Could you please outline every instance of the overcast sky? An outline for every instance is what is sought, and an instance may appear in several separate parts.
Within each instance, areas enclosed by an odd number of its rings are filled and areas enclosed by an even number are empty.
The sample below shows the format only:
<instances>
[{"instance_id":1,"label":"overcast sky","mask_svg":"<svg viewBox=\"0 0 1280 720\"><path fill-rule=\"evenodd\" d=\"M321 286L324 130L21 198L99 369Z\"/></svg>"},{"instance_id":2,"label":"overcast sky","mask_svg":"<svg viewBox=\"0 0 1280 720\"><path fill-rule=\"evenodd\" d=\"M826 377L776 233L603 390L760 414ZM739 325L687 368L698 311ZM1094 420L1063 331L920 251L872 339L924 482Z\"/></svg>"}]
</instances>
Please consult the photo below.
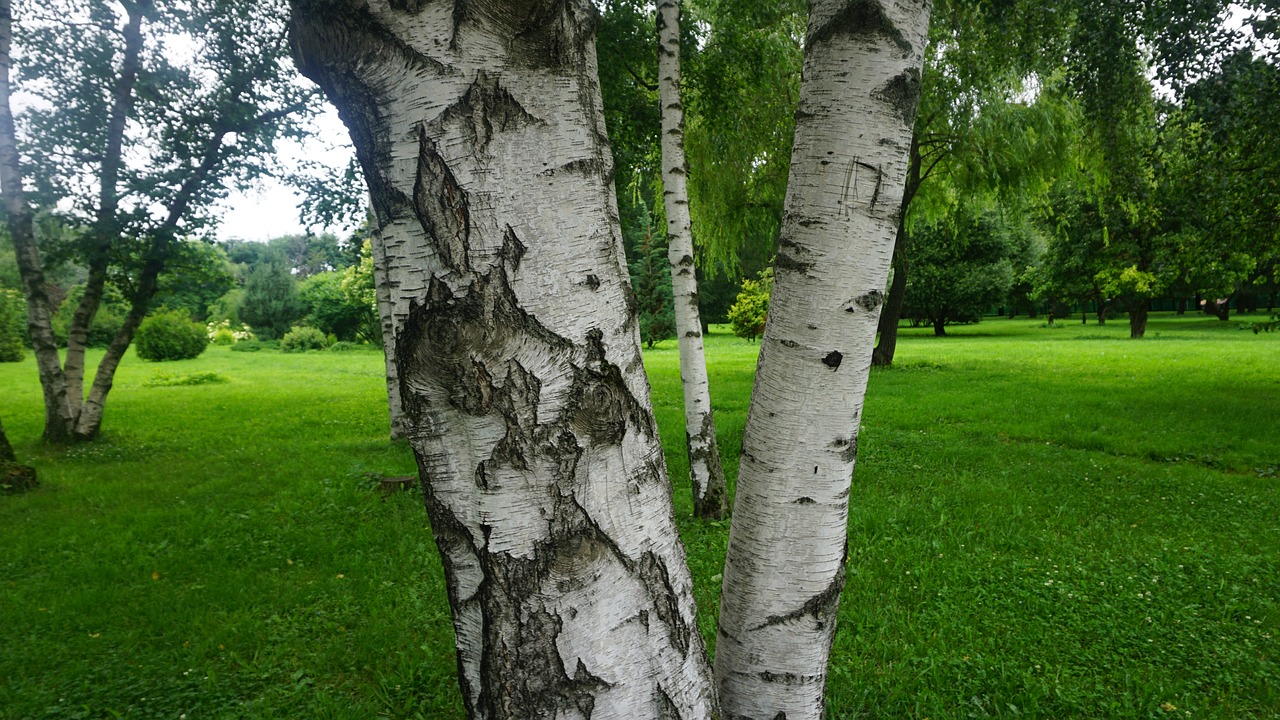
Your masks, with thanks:
<instances>
[{"instance_id":1,"label":"overcast sky","mask_svg":"<svg viewBox=\"0 0 1280 720\"><path fill-rule=\"evenodd\" d=\"M276 182L268 180L263 182L258 192L232 194L224 204L225 209L217 237L221 239L240 239L254 241L265 241L278 236L304 233L306 229L299 220L298 197L292 190ZM319 118L319 138L305 146L292 141L283 142L278 145L281 158L287 166L302 158L317 159L337 168L344 168L354 153L346 130L333 107L326 103L324 112ZM318 233L328 230L340 236L351 232L352 228L313 228Z\"/></svg>"}]
</instances>

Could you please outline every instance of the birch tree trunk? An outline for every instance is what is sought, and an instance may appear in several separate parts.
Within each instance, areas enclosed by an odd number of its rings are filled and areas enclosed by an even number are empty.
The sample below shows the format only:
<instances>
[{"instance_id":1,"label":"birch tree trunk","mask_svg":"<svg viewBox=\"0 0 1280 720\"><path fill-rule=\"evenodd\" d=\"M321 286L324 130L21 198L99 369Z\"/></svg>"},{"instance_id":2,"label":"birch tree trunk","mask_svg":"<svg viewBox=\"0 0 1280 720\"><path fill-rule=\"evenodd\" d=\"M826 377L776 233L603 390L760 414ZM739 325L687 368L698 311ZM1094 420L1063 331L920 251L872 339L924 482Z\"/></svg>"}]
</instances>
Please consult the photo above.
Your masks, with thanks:
<instances>
[{"instance_id":1,"label":"birch tree trunk","mask_svg":"<svg viewBox=\"0 0 1280 720\"><path fill-rule=\"evenodd\" d=\"M587 0L469 0L434 4L417 0L294 0L292 40L298 64L340 109L368 181L384 246L396 333L395 354L410 443L418 460L427 508L446 572L464 701L472 718L710 718L715 714L709 671L694 614L690 579L673 520L670 494L639 350L639 333L623 255L594 54L595 7Z\"/></svg>"},{"instance_id":2,"label":"birch tree trunk","mask_svg":"<svg viewBox=\"0 0 1280 720\"><path fill-rule=\"evenodd\" d=\"M896 233L930 7L929 0L883 3L878 0L812 0L793 154L771 302L745 435L724 577L715 673L724 719L821 718L828 661L845 573L848 502L860 418L876 329Z\"/></svg>"},{"instance_id":3,"label":"birch tree trunk","mask_svg":"<svg viewBox=\"0 0 1280 720\"><path fill-rule=\"evenodd\" d=\"M385 361L389 416L390 436L391 440L404 440L407 436L407 429L400 394L399 380L395 359L395 334L397 330L394 319L390 281L386 269L387 257L376 217L372 217L369 222L369 233L374 271L375 294L382 334Z\"/></svg>"},{"instance_id":4,"label":"birch tree trunk","mask_svg":"<svg viewBox=\"0 0 1280 720\"><path fill-rule=\"evenodd\" d=\"M0 189L3 193L8 226L14 247L28 309L28 326L44 396L46 414L44 437L46 441L57 442L69 439L73 420L51 320L53 312L47 293L38 246L35 239L32 214L25 195L11 102L11 52L13 32L12 6L10 0L0 0Z\"/></svg>"},{"instance_id":5,"label":"birch tree trunk","mask_svg":"<svg viewBox=\"0 0 1280 720\"><path fill-rule=\"evenodd\" d=\"M684 119L681 92L680 42L679 23L681 10L679 0L661 0L656 8L659 39L659 92L662 122L662 154L665 210L667 217L668 255L670 262L685 414L688 459L695 514L704 519L723 519L727 506L727 489L718 451L701 330L687 186L687 165L684 147Z\"/></svg>"}]
</instances>

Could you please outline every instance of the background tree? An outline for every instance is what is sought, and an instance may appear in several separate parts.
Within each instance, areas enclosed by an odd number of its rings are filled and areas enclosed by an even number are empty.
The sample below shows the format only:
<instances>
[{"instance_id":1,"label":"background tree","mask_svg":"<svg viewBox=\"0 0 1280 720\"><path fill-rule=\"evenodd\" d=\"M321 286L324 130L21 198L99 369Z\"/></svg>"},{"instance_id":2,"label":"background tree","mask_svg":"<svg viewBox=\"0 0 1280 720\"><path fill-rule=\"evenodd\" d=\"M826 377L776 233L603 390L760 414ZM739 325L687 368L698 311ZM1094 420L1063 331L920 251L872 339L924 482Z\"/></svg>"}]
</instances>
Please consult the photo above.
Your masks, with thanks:
<instances>
[{"instance_id":1,"label":"background tree","mask_svg":"<svg viewBox=\"0 0 1280 720\"><path fill-rule=\"evenodd\" d=\"M743 279L740 291L728 312L729 318L734 334L749 340L754 340L762 335L765 327L773 283L773 268L766 268L759 273L756 279Z\"/></svg>"},{"instance_id":2,"label":"background tree","mask_svg":"<svg viewBox=\"0 0 1280 720\"><path fill-rule=\"evenodd\" d=\"M911 237L908 254L912 269L905 293L904 314L913 321L932 324L936 336L944 336L946 324L979 322L986 312L1006 299L1014 281L1013 259L1018 251L1007 227L1003 227L996 212L964 208L952 222L941 222L916 228Z\"/></svg>"},{"instance_id":3,"label":"background tree","mask_svg":"<svg viewBox=\"0 0 1280 720\"><path fill-rule=\"evenodd\" d=\"M643 200L639 199L637 203L639 214L631 231L632 256L636 258L629 265L631 284L636 296L639 328L642 342L651 348L656 342L674 337L676 333L671 280L671 269L663 236L654 226Z\"/></svg>"},{"instance_id":4,"label":"background tree","mask_svg":"<svg viewBox=\"0 0 1280 720\"><path fill-rule=\"evenodd\" d=\"M22 326L25 313L25 305L20 294L16 291L0 287L0 362L20 362L25 358L24 345L22 334Z\"/></svg>"},{"instance_id":5,"label":"background tree","mask_svg":"<svg viewBox=\"0 0 1280 720\"><path fill-rule=\"evenodd\" d=\"M309 108L308 92L281 73L285 48L281 13L269 3L198 2L180 6L139 2L82 5L56 1L24 4L18 77L34 100L22 117L23 137L30 147L23 167L16 153L8 156L5 188L11 230L28 300L29 323L46 393L46 439L57 440L95 437L115 370L146 313L179 240L211 227L213 203L233 185L247 183L269 171L262 161L278 136L299 133L291 118ZM65 363L59 359L46 331L52 316L22 185L24 175L32 183L37 204L64 212L67 225L78 230L73 249L88 270L85 289L69 329ZM86 399L83 388L86 340L109 279L128 295L129 311L101 361ZM175 64L165 47L182 39L194 45L187 64ZM14 149L17 140L10 124L0 121L0 144ZM11 48L5 44L5 69Z\"/></svg>"},{"instance_id":6,"label":"background tree","mask_svg":"<svg viewBox=\"0 0 1280 720\"><path fill-rule=\"evenodd\" d=\"M239 319L250 326L256 334L265 339L280 339L302 317L306 309L298 294L297 282L289 271L283 258L276 256L261 262L250 271L245 284L244 295L238 309Z\"/></svg>"},{"instance_id":7,"label":"background tree","mask_svg":"<svg viewBox=\"0 0 1280 720\"><path fill-rule=\"evenodd\" d=\"M676 334L678 339L686 431L686 447L695 514L701 518L717 520L723 518L727 509L727 488L718 448L703 342L687 180L689 169L685 154L685 116L681 86L681 4L679 0L658 0L659 95L662 112L662 179Z\"/></svg>"}]
</instances>

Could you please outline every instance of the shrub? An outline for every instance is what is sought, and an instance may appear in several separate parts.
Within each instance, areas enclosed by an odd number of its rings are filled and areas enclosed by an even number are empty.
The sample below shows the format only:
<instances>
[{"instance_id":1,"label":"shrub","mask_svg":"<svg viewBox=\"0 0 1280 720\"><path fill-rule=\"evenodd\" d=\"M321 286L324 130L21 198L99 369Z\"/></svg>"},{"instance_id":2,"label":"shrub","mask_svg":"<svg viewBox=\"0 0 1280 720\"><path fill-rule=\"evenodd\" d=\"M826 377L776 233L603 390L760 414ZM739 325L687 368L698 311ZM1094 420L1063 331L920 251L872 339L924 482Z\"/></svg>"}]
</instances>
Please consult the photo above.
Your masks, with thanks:
<instances>
[{"instance_id":1,"label":"shrub","mask_svg":"<svg viewBox=\"0 0 1280 720\"><path fill-rule=\"evenodd\" d=\"M773 268L767 268L759 273L757 280L743 279L742 288L728 312L728 316L734 333L739 336L751 340L760 336L763 332L767 318L773 280Z\"/></svg>"},{"instance_id":2,"label":"shrub","mask_svg":"<svg viewBox=\"0 0 1280 720\"><path fill-rule=\"evenodd\" d=\"M25 354L23 347L22 329L25 312L25 304L20 294L14 290L0 289L0 362L18 362L24 359Z\"/></svg>"},{"instance_id":3,"label":"shrub","mask_svg":"<svg viewBox=\"0 0 1280 720\"><path fill-rule=\"evenodd\" d=\"M185 311L175 310L155 314L143 321L137 332L135 343L138 356L144 360L153 361L161 361L191 359L200 355L207 348L208 340L205 328L201 325L192 321Z\"/></svg>"},{"instance_id":4,"label":"shrub","mask_svg":"<svg viewBox=\"0 0 1280 720\"><path fill-rule=\"evenodd\" d=\"M248 325L241 325L239 330L233 329L231 320L225 319L219 322L212 320L206 324L206 331L211 343L222 346L233 345L238 342L255 339Z\"/></svg>"},{"instance_id":5,"label":"shrub","mask_svg":"<svg viewBox=\"0 0 1280 720\"><path fill-rule=\"evenodd\" d=\"M325 350L329 344L328 340L324 333L317 328L309 327L294 327L280 340L280 350L287 353L300 352L311 350Z\"/></svg>"},{"instance_id":6,"label":"shrub","mask_svg":"<svg viewBox=\"0 0 1280 720\"><path fill-rule=\"evenodd\" d=\"M197 385L227 383L227 378L215 372L203 372L186 375L170 375L166 373L157 373L149 380L145 382L143 386L150 387L192 386Z\"/></svg>"},{"instance_id":7,"label":"shrub","mask_svg":"<svg viewBox=\"0 0 1280 720\"><path fill-rule=\"evenodd\" d=\"M255 339L250 340L240 341L230 347L230 351L241 352L258 352L262 350L275 350L280 348L280 341L266 341Z\"/></svg>"},{"instance_id":8,"label":"shrub","mask_svg":"<svg viewBox=\"0 0 1280 720\"><path fill-rule=\"evenodd\" d=\"M366 346L359 343L339 340L330 344L327 350L331 352L343 352L359 350Z\"/></svg>"}]
</instances>

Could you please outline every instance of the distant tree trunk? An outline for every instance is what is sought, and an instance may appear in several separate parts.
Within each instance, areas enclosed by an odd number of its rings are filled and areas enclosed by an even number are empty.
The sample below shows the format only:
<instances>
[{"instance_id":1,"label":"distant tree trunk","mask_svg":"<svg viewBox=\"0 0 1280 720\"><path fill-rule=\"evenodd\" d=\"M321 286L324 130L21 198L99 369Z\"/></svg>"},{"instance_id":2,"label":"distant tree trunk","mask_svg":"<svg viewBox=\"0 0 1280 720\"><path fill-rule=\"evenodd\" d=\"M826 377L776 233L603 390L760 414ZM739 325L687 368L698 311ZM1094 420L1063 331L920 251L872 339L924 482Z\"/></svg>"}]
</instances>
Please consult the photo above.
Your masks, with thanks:
<instances>
[{"instance_id":1,"label":"distant tree trunk","mask_svg":"<svg viewBox=\"0 0 1280 720\"><path fill-rule=\"evenodd\" d=\"M1177 309L1176 313L1179 317L1185 315L1187 307L1187 298L1183 297L1179 297L1177 304Z\"/></svg>"},{"instance_id":2,"label":"distant tree trunk","mask_svg":"<svg viewBox=\"0 0 1280 720\"><path fill-rule=\"evenodd\" d=\"M400 385L395 359L395 337L397 330L393 308L390 281L386 267L387 259L382 237L376 217L371 217L369 221L369 233L374 270L375 291L381 328L384 353L389 416L390 438L394 440L404 440L407 436L407 428L400 393Z\"/></svg>"},{"instance_id":3,"label":"distant tree trunk","mask_svg":"<svg viewBox=\"0 0 1280 720\"><path fill-rule=\"evenodd\" d=\"M684 147L684 121L681 93L680 40L680 3L676 0L660 0L657 9L659 44L659 87L662 122L662 155L665 209L667 216L668 255L671 265L674 311L678 341L686 425L687 451L695 514L703 519L722 519L727 509L727 488L717 446L699 312L687 184L687 165Z\"/></svg>"},{"instance_id":4,"label":"distant tree trunk","mask_svg":"<svg viewBox=\"0 0 1280 720\"><path fill-rule=\"evenodd\" d=\"M1096 313L1097 317L1097 324L1101 326L1106 324L1110 308L1110 304L1103 300L1098 300Z\"/></svg>"},{"instance_id":5,"label":"distant tree trunk","mask_svg":"<svg viewBox=\"0 0 1280 720\"><path fill-rule=\"evenodd\" d=\"M1136 339L1144 337L1147 323L1150 305L1150 300L1142 300L1130 304L1129 313L1130 334L1131 338Z\"/></svg>"},{"instance_id":6,"label":"distant tree trunk","mask_svg":"<svg viewBox=\"0 0 1280 720\"><path fill-rule=\"evenodd\" d=\"M945 321L936 319L932 322L935 336L941 337L946 336Z\"/></svg>"},{"instance_id":7,"label":"distant tree trunk","mask_svg":"<svg viewBox=\"0 0 1280 720\"><path fill-rule=\"evenodd\" d=\"M775 281L748 418L724 574L716 658L716 680L725 720L815 720L822 716L829 658L845 571L849 495L861 411L901 206L930 8L928 0L886 3L875 0L812 0L792 158L775 271Z\"/></svg>"},{"instance_id":8,"label":"distant tree trunk","mask_svg":"<svg viewBox=\"0 0 1280 720\"><path fill-rule=\"evenodd\" d=\"M431 524L444 565L454 624L463 699L471 718L613 718L706 720L717 715L693 604L692 585L674 523L669 487L640 352L640 338L621 241L594 49L598 13L590 0L471 0L453 5L412 0L293 0L291 39L298 66L334 101L351 135L371 193L382 238L396 327L395 356L411 447L416 455Z\"/></svg>"},{"instance_id":9,"label":"distant tree trunk","mask_svg":"<svg viewBox=\"0 0 1280 720\"><path fill-rule=\"evenodd\" d=\"M908 169L897 224L892 263L893 271L887 297L878 322L878 341L872 353L872 366L891 366L895 356L898 328L903 310L910 263L907 259L907 244L906 221L908 209L921 184L921 157L918 138L913 131L909 150Z\"/></svg>"}]
</instances>

